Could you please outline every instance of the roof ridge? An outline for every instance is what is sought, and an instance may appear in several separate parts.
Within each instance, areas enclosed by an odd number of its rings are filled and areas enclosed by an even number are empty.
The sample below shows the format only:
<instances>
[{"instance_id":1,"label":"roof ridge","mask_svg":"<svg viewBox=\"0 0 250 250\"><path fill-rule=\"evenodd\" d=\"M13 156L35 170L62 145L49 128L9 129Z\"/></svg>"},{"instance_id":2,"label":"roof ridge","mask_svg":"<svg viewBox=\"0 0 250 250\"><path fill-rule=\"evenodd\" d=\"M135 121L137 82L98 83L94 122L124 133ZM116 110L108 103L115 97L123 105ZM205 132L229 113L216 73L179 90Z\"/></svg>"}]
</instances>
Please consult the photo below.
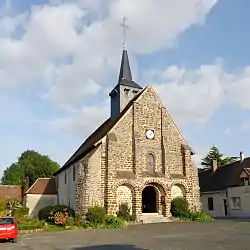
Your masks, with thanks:
<instances>
[{"instance_id":1,"label":"roof ridge","mask_svg":"<svg viewBox=\"0 0 250 250\"><path fill-rule=\"evenodd\" d=\"M34 183L30 186L28 190L25 190L27 191L23 194L28 194L29 191L30 193L30 190L34 187L36 182L37 182L39 178L37 178Z\"/></svg>"}]
</instances>

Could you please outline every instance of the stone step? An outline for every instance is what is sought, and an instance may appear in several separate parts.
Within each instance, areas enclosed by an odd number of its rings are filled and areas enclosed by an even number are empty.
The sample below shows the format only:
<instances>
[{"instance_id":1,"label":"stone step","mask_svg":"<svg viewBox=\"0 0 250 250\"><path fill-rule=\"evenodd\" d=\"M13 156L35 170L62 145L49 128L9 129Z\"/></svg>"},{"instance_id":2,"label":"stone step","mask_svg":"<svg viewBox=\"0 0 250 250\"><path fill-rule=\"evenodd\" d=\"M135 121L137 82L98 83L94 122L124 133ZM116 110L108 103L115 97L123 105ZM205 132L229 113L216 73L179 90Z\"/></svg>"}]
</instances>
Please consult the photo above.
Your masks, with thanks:
<instances>
[{"instance_id":1,"label":"stone step","mask_svg":"<svg viewBox=\"0 0 250 250\"><path fill-rule=\"evenodd\" d=\"M142 215L138 217L139 222L144 223L142 224L155 223L169 222L169 220L166 216L165 218L164 216L157 213L143 213Z\"/></svg>"}]
</instances>

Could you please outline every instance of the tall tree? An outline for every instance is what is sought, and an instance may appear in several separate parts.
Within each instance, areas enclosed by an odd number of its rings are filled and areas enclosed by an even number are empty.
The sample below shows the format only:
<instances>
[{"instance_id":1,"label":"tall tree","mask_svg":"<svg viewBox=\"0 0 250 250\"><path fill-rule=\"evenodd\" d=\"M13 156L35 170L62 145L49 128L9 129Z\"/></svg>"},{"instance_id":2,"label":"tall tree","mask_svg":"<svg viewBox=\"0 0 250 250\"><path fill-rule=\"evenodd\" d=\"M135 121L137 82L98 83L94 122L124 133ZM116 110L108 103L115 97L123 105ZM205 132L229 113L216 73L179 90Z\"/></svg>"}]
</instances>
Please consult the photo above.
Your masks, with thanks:
<instances>
[{"instance_id":1,"label":"tall tree","mask_svg":"<svg viewBox=\"0 0 250 250\"><path fill-rule=\"evenodd\" d=\"M14 163L4 171L3 176L0 183L7 185L22 185L24 180L29 180L29 187L33 184L37 178L47 178L52 177L55 172L60 168L59 164L51 160L48 156L42 155L37 152L33 150L28 150L23 152L16 163Z\"/></svg>"},{"instance_id":2,"label":"tall tree","mask_svg":"<svg viewBox=\"0 0 250 250\"><path fill-rule=\"evenodd\" d=\"M19 167L17 163L12 163L10 167L8 167L4 170L3 175L1 181L2 184L7 185L22 185L23 173L22 169Z\"/></svg>"},{"instance_id":3,"label":"tall tree","mask_svg":"<svg viewBox=\"0 0 250 250\"><path fill-rule=\"evenodd\" d=\"M217 159L218 168L219 167L220 167L231 163L238 160L239 157L224 157L224 155L220 152L219 148L214 145L210 148L210 149L207 155L203 158L202 157L201 163L204 167L205 168L211 168L213 159Z\"/></svg>"}]
</instances>

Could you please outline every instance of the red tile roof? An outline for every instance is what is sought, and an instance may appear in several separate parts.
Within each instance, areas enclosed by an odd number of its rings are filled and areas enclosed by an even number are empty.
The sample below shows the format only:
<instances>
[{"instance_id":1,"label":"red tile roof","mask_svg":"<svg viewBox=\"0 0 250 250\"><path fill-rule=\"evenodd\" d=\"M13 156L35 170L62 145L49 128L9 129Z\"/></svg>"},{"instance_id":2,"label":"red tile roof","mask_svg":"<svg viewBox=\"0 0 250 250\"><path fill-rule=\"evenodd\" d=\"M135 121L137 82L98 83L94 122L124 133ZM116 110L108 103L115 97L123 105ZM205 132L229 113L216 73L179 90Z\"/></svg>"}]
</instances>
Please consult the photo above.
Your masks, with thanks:
<instances>
[{"instance_id":1,"label":"red tile roof","mask_svg":"<svg viewBox=\"0 0 250 250\"><path fill-rule=\"evenodd\" d=\"M249 177L250 175L250 168L244 168L244 170Z\"/></svg>"},{"instance_id":2,"label":"red tile roof","mask_svg":"<svg viewBox=\"0 0 250 250\"><path fill-rule=\"evenodd\" d=\"M57 194L55 182L55 179L53 178L38 178L35 182L25 193L26 194L39 194L50 195Z\"/></svg>"}]
</instances>

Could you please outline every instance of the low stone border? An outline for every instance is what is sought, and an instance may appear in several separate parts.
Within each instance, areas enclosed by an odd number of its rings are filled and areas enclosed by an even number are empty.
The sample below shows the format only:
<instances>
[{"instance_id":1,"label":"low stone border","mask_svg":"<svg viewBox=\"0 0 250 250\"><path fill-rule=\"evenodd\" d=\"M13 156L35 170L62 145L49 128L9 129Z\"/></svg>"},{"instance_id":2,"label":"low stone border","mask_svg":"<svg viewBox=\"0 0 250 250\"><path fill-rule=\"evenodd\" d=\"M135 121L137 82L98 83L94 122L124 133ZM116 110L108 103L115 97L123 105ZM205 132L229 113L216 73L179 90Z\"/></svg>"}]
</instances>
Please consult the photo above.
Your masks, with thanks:
<instances>
[{"instance_id":1,"label":"low stone border","mask_svg":"<svg viewBox=\"0 0 250 250\"><path fill-rule=\"evenodd\" d=\"M128 221L130 222L126 222L127 226L135 225L139 225L143 223L142 222L132 221Z\"/></svg>"},{"instance_id":2,"label":"low stone border","mask_svg":"<svg viewBox=\"0 0 250 250\"><path fill-rule=\"evenodd\" d=\"M44 228L39 228L41 229L37 229L25 230L19 230L19 233L22 234L28 234L33 233L42 232L46 229Z\"/></svg>"}]
</instances>

